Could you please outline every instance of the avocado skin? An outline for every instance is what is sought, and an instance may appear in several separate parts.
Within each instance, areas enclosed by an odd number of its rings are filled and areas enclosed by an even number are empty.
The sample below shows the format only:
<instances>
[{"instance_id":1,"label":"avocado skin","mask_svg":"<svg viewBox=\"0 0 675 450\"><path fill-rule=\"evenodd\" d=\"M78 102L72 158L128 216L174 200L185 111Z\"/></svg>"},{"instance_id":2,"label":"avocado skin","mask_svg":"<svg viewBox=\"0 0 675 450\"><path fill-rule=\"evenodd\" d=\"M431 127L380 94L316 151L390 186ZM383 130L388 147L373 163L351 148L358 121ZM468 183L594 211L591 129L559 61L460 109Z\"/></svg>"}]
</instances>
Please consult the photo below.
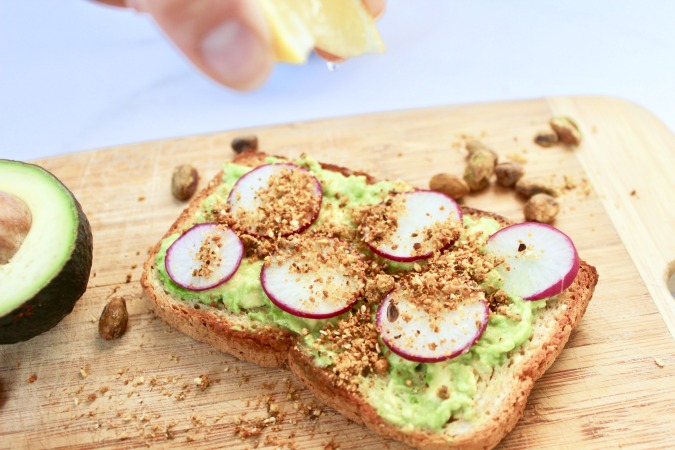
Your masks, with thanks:
<instances>
[{"instance_id":1,"label":"avocado skin","mask_svg":"<svg viewBox=\"0 0 675 450\"><path fill-rule=\"evenodd\" d=\"M8 314L0 318L0 344L11 344L28 340L51 329L72 311L78 299L83 295L86 290L92 263L93 240L89 222L76 198L70 193L78 213L78 233L70 257L59 273L40 291L36 295Z\"/></svg>"}]
</instances>

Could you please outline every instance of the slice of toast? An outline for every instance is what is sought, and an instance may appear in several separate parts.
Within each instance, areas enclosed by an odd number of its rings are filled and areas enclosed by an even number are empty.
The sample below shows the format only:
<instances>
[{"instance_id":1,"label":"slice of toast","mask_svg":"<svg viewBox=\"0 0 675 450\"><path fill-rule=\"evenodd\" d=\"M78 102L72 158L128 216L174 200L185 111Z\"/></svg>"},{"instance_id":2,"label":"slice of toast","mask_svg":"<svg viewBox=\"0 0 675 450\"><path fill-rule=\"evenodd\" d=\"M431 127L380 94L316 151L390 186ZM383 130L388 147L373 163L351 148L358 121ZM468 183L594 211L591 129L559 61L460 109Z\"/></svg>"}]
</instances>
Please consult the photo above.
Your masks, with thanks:
<instances>
[{"instance_id":1,"label":"slice of toast","mask_svg":"<svg viewBox=\"0 0 675 450\"><path fill-rule=\"evenodd\" d=\"M562 295L546 301L546 306L536 311L531 337L509 353L506 362L478 375L473 403L474 414L469 418L454 417L439 429L426 429L397 425L383 418L363 390L346 388L336 377L334 367L318 365L310 347L304 344L302 336L286 329L272 325L255 323L245 314L236 314L224 308L175 298L165 290L155 267L161 241L153 249L145 265L141 281L148 299L159 316L171 325L194 339L205 342L222 351L266 367L289 367L321 401L337 410L354 422L361 423L383 436L399 440L418 448L492 448L513 428L521 416L534 383L552 364L563 348L584 313L593 293L598 277L596 269L582 260L575 282ZM170 228L163 238L185 231L193 225L195 215L206 198L222 184L223 175L222 171L198 194ZM264 163L266 155L260 152L247 151L236 157L234 163L254 167ZM504 227L510 223L507 219L491 213L463 207L463 214L474 217L491 217ZM322 163L321 168L346 175L365 175L369 183L374 181L369 175ZM385 372L365 374L360 380L364 383L387 380L390 375Z\"/></svg>"}]
</instances>

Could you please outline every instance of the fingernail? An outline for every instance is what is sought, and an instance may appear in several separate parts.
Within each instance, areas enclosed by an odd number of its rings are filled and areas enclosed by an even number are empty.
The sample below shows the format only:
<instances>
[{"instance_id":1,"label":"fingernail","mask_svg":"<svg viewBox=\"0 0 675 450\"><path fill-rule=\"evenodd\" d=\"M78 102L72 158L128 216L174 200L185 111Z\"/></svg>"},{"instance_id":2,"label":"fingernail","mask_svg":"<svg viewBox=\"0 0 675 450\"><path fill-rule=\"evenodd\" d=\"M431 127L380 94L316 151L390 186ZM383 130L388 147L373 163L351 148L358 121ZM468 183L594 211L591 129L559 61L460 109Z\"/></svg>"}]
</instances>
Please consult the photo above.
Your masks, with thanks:
<instances>
[{"instance_id":1,"label":"fingernail","mask_svg":"<svg viewBox=\"0 0 675 450\"><path fill-rule=\"evenodd\" d=\"M201 43L200 49L203 60L211 76L220 82L238 89L250 89L260 84L267 74L267 48L261 39L249 28L239 21L228 21L215 28L207 34Z\"/></svg>"},{"instance_id":2,"label":"fingernail","mask_svg":"<svg viewBox=\"0 0 675 450\"><path fill-rule=\"evenodd\" d=\"M145 1L146 0L126 0L126 6L130 8L135 10L138 12L143 12L147 11L147 7Z\"/></svg>"}]
</instances>

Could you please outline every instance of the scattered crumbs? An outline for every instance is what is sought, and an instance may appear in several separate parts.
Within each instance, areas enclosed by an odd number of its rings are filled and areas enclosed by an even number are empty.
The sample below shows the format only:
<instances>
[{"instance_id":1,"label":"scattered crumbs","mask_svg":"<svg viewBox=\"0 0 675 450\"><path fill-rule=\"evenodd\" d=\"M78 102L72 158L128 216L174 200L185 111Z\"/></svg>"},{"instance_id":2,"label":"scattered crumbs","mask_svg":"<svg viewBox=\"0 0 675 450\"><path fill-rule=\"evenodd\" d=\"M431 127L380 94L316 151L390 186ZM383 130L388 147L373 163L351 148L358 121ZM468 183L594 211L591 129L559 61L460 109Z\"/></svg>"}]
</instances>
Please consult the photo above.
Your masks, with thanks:
<instances>
[{"instance_id":1,"label":"scattered crumbs","mask_svg":"<svg viewBox=\"0 0 675 450\"><path fill-rule=\"evenodd\" d=\"M87 401L90 403L94 402L97 398L97 395L94 393L92 393L87 396Z\"/></svg>"},{"instance_id":2,"label":"scattered crumbs","mask_svg":"<svg viewBox=\"0 0 675 450\"><path fill-rule=\"evenodd\" d=\"M17 361L15 366L16 368L20 368L21 366L21 362Z\"/></svg>"},{"instance_id":3,"label":"scattered crumbs","mask_svg":"<svg viewBox=\"0 0 675 450\"><path fill-rule=\"evenodd\" d=\"M137 251L136 254L136 256L139 256L140 255L140 251Z\"/></svg>"},{"instance_id":4,"label":"scattered crumbs","mask_svg":"<svg viewBox=\"0 0 675 450\"><path fill-rule=\"evenodd\" d=\"M564 188L567 190L571 190L577 187L578 183L570 176L566 175L563 176L564 180Z\"/></svg>"},{"instance_id":5,"label":"scattered crumbs","mask_svg":"<svg viewBox=\"0 0 675 450\"><path fill-rule=\"evenodd\" d=\"M636 190L634 189L630 192L630 196L634 197L639 198L639 197Z\"/></svg>"},{"instance_id":6,"label":"scattered crumbs","mask_svg":"<svg viewBox=\"0 0 675 450\"><path fill-rule=\"evenodd\" d=\"M90 320L92 324L93 323L97 323L98 322L98 318L92 316Z\"/></svg>"},{"instance_id":7,"label":"scattered crumbs","mask_svg":"<svg viewBox=\"0 0 675 450\"><path fill-rule=\"evenodd\" d=\"M512 161L518 163L523 164L527 162L527 158L526 158L520 153L511 153L507 155L507 158Z\"/></svg>"},{"instance_id":8,"label":"scattered crumbs","mask_svg":"<svg viewBox=\"0 0 675 450\"><path fill-rule=\"evenodd\" d=\"M396 156L399 158L400 158L404 155L403 154L402 152L398 152Z\"/></svg>"},{"instance_id":9,"label":"scattered crumbs","mask_svg":"<svg viewBox=\"0 0 675 450\"><path fill-rule=\"evenodd\" d=\"M324 450L338 450L340 449L339 445L334 441L335 437L333 436L329 442L324 445Z\"/></svg>"},{"instance_id":10,"label":"scattered crumbs","mask_svg":"<svg viewBox=\"0 0 675 450\"><path fill-rule=\"evenodd\" d=\"M130 283L132 279L132 273L131 275L130 273L126 275L126 283Z\"/></svg>"},{"instance_id":11,"label":"scattered crumbs","mask_svg":"<svg viewBox=\"0 0 675 450\"><path fill-rule=\"evenodd\" d=\"M138 201L141 202L143 202L145 200L145 196L142 195L138 197Z\"/></svg>"},{"instance_id":12,"label":"scattered crumbs","mask_svg":"<svg viewBox=\"0 0 675 450\"><path fill-rule=\"evenodd\" d=\"M662 359L658 358L654 358L654 362L657 366L662 368L665 367L665 363Z\"/></svg>"},{"instance_id":13,"label":"scattered crumbs","mask_svg":"<svg viewBox=\"0 0 675 450\"><path fill-rule=\"evenodd\" d=\"M85 367L81 367L80 370L80 374L82 379L86 379L88 377L89 373L87 368Z\"/></svg>"},{"instance_id":14,"label":"scattered crumbs","mask_svg":"<svg viewBox=\"0 0 675 450\"><path fill-rule=\"evenodd\" d=\"M28 377L26 381L29 383L34 383L37 379L38 378L36 374L34 373Z\"/></svg>"},{"instance_id":15,"label":"scattered crumbs","mask_svg":"<svg viewBox=\"0 0 675 450\"><path fill-rule=\"evenodd\" d=\"M568 175L563 175L563 181L558 181L554 175L550 180L551 185L555 187L559 191L563 193L575 192L578 200L584 200L591 196L592 192L592 186L588 179L584 177L577 179L575 177Z\"/></svg>"},{"instance_id":16,"label":"scattered crumbs","mask_svg":"<svg viewBox=\"0 0 675 450\"><path fill-rule=\"evenodd\" d=\"M208 376L206 375L202 375L200 376L195 378L194 380L194 384L197 385L203 392L210 384L210 380Z\"/></svg>"}]
</instances>

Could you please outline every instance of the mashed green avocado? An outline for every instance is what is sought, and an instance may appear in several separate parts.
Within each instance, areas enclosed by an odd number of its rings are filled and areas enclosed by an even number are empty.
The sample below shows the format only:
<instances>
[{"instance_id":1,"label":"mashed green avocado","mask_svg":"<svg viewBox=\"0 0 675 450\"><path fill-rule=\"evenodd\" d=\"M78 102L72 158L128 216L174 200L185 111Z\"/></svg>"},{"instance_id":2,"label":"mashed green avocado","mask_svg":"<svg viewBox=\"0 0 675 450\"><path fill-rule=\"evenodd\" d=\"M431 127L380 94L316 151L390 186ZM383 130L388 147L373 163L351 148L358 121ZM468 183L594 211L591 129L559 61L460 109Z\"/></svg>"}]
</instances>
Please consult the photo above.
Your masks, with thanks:
<instances>
[{"instance_id":1,"label":"mashed green avocado","mask_svg":"<svg viewBox=\"0 0 675 450\"><path fill-rule=\"evenodd\" d=\"M481 337L467 353L447 361L436 363L417 363L403 359L392 353L388 354L387 358L390 365L389 378L375 378L363 381L362 391L376 408L379 414L387 420L406 429L422 428L439 429L452 417L468 420L474 420L473 407L479 376L490 376L493 367L503 364L509 352L523 344L531 336L534 311L545 306L545 300L532 302L513 297L509 308L512 318L497 314L491 314L487 328Z\"/></svg>"},{"instance_id":2,"label":"mashed green avocado","mask_svg":"<svg viewBox=\"0 0 675 450\"><path fill-rule=\"evenodd\" d=\"M523 344L532 335L532 325L536 310L545 306L546 300L533 302L511 297L507 315L491 314L486 331L467 353L448 361L437 363L416 363L403 359L388 351L384 343L379 343L389 363L389 377L368 377L363 379L361 390L383 418L405 429L421 428L440 429L452 418L474 419L473 406L479 378L490 374L494 367L504 363L508 353ZM268 299L261 287L259 278L262 262L244 259L235 275L223 285L207 291L195 292L184 289L172 282L165 269L164 260L167 248L180 236L175 234L165 239L157 256L156 265L160 279L169 293L186 301L221 306L236 314L246 314L255 324L279 326L305 336L300 342L315 356L315 363L322 367L331 365L335 353L313 345L320 330L328 321L300 318L280 310ZM312 171L323 187L323 200L321 212L313 227L328 220L354 227L349 208L340 207L341 202L349 207L378 204L389 192L411 190L401 183L383 182L368 185L364 176L346 176L322 169L312 158L302 158L294 162ZM204 222L210 210L226 204L228 193L239 178L251 169L245 166L227 164L223 184L205 200L203 208L195 215L195 222ZM500 228L494 219L465 217L462 239L471 234L481 232L485 239ZM498 286L500 281L495 270L483 284L487 288ZM395 271L409 270L412 264L392 263L390 268ZM267 163L277 162L274 158L268 158ZM339 317L329 320L339 321Z\"/></svg>"},{"instance_id":3,"label":"mashed green avocado","mask_svg":"<svg viewBox=\"0 0 675 450\"><path fill-rule=\"evenodd\" d=\"M174 234L164 239L156 258L156 266L165 290L174 296L185 300L217 305L221 304L234 313L238 314L244 312L258 324L271 324L285 328L299 334L303 328L316 333L326 324L327 320L320 320L301 318L285 312L274 305L264 293L260 284L259 277L262 266L262 261L252 261L244 258L239 268L232 278L222 285L206 291L192 291L182 288L173 282L167 274L164 259L168 248L180 235ZM411 189L401 183L383 181L373 184L367 184L365 176L352 176L346 177L338 173L321 169L320 165L312 158L301 158L293 162L313 172L322 185L323 195L322 208L316 222L312 226L319 226L323 221L330 220L354 227L351 216L346 208L340 207L340 201L345 202L352 207L377 204L390 192L394 190L402 191ZM195 223L205 222L208 211L226 204L228 195L237 180L252 168L231 163L226 166L222 185L206 198L200 211L196 214ZM268 157L266 162L271 163L277 162L276 158Z\"/></svg>"}]
</instances>

